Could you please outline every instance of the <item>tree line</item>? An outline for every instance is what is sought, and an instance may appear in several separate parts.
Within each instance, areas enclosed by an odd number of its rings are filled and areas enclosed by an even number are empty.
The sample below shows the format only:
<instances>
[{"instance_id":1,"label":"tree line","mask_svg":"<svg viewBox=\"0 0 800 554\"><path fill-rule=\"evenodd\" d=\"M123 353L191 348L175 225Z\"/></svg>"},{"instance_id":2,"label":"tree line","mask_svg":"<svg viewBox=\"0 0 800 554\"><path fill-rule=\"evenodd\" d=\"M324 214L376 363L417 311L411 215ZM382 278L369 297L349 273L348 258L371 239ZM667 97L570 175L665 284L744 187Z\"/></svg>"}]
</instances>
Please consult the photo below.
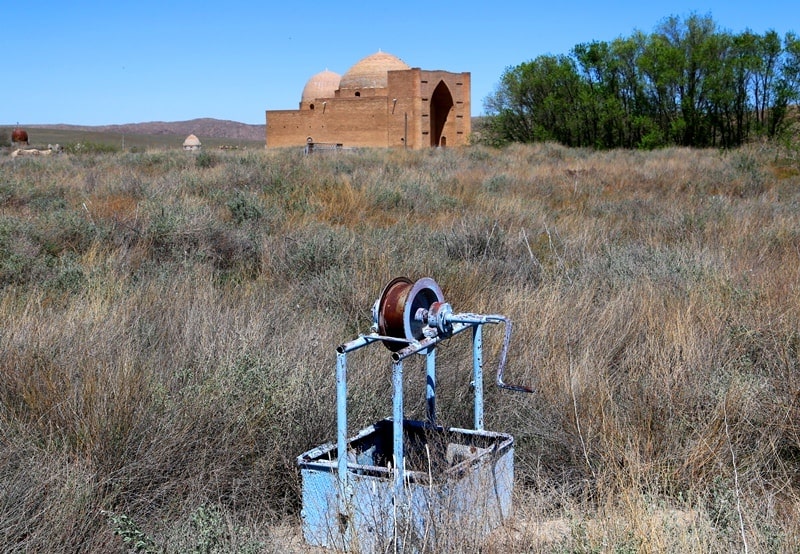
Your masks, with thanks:
<instances>
[{"instance_id":1,"label":"tree line","mask_svg":"<svg viewBox=\"0 0 800 554\"><path fill-rule=\"evenodd\" d=\"M498 145L510 142L556 141L568 146L650 148L671 145L702 147L734 147L758 136L776 137L785 127L792 109L800 100L800 38L792 31L781 37L773 30L759 35L748 30L736 34L720 30L711 17L694 14L685 18L672 16L662 21L650 35L637 31L627 38L578 44L568 55L544 55L505 70L495 90L485 101L487 117L484 140Z\"/></svg>"}]
</instances>

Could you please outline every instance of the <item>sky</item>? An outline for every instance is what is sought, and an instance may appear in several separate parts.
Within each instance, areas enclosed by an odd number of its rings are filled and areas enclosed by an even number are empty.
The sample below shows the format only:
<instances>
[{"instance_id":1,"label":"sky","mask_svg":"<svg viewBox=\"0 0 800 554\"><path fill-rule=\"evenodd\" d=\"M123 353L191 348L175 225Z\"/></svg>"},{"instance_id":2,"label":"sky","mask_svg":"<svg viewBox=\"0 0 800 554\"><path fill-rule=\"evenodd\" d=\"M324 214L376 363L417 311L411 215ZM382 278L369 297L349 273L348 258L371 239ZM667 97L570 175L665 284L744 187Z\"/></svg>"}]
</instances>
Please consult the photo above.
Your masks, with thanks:
<instances>
[{"instance_id":1,"label":"sky","mask_svg":"<svg viewBox=\"0 0 800 554\"><path fill-rule=\"evenodd\" d=\"M635 30L650 33L668 16L710 15L721 31L800 32L800 2L796 0L674 0L666 3L643 0L533 0L493 1L467 0L351 2L247 1L120 0L113 2L70 0L25 2L16 0L0 0L0 25L5 35L0 77L0 125L53 124L99 125L162 121L178 121L207 117L264 125L266 109L297 109L306 80L326 68L342 75L357 61L380 50L395 55L414 68L471 73L473 116L484 113L484 101L495 89L505 69L547 54L568 54L576 44L630 36Z\"/></svg>"}]
</instances>

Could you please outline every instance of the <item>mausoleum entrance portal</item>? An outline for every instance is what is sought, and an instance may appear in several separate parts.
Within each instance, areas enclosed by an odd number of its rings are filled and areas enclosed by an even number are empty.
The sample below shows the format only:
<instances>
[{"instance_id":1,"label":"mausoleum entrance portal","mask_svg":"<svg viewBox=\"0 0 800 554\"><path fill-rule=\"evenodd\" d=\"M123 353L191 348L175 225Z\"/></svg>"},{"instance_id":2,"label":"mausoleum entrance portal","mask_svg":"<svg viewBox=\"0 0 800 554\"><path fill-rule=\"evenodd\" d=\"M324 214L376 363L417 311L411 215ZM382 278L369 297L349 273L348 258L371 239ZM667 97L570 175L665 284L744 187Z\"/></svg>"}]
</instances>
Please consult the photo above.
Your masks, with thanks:
<instances>
[{"instance_id":1,"label":"mausoleum entrance portal","mask_svg":"<svg viewBox=\"0 0 800 554\"><path fill-rule=\"evenodd\" d=\"M446 137L442 137L447 124L448 119L454 105L452 96L448 88L442 80L434 90L430 103L430 121L431 127L430 134L432 147L442 146L446 146Z\"/></svg>"}]
</instances>

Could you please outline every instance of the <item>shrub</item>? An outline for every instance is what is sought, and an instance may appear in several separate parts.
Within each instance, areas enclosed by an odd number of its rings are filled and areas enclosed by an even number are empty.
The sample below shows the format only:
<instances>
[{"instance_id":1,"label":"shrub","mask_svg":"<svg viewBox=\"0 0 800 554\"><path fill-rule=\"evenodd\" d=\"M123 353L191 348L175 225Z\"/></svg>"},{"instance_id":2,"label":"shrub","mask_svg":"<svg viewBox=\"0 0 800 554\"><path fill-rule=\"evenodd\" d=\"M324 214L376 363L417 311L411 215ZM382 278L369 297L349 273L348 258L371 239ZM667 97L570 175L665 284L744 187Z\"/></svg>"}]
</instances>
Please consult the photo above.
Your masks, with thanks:
<instances>
[{"instance_id":1,"label":"shrub","mask_svg":"<svg viewBox=\"0 0 800 554\"><path fill-rule=\"evenodd\" d=\"M236 191L232 198L229 199L226 204L235 223L240 225L247 221L260 219L263 215L264 211L257 199L252 196L241 191Z\"/></svg>"},{"instance_id":2,"label":"shrub","mask_svg":"<svg viewBox=\"0 0 800 554\"><path fill-rule=\"evenodd\" d=\"M218 160L216 156L205 151L202 151L196 155L195 160L195 164L198 168L202 169L206 169L214 167L218 164Z\"/></svg>"}]
</instances>

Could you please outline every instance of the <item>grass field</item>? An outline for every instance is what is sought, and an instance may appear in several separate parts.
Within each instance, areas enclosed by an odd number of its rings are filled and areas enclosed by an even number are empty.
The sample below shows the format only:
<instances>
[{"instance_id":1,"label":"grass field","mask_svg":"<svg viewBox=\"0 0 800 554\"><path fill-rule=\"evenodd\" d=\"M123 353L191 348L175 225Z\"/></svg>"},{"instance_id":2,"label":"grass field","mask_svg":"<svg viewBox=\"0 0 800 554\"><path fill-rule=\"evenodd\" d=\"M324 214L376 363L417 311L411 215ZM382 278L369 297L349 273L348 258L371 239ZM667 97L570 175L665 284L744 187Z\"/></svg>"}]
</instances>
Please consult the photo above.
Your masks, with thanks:
<instances>
[{"instance_id":1,"label":"grass field","mask_svg":"<svg viewBox=\"0 0 800 554\"><path fill-rule=\"evenodd\" d=\"M599 152L543 145L413 151L359 150L304 157L299 150L207 151L198 156L175 150L73 154L31 159L0 157L0 552L307 552L299 536L299 480L295 456L335 437L334 346L370 330L370 309L384 284L395 276L434 277L456 310L506 314L515 323L506 378L537 389L532 396L496 390L487 379L486 428L513 434L516 440L515 517L485 545L475 545L455 529L430 552L795 552L800 539L800 171L797 151L764 144L727 152L679 149ZM385 351L376 351L350 372L350 420L354 430L391 414L391 379ZM440 356L439 419L445 425L471 427L470 353L447 347ZM416 380L408 379L406 414L422 419L425 397ZM501 337L487 332L487 365L495 360Z\"/></svg>"}]
</instances>

